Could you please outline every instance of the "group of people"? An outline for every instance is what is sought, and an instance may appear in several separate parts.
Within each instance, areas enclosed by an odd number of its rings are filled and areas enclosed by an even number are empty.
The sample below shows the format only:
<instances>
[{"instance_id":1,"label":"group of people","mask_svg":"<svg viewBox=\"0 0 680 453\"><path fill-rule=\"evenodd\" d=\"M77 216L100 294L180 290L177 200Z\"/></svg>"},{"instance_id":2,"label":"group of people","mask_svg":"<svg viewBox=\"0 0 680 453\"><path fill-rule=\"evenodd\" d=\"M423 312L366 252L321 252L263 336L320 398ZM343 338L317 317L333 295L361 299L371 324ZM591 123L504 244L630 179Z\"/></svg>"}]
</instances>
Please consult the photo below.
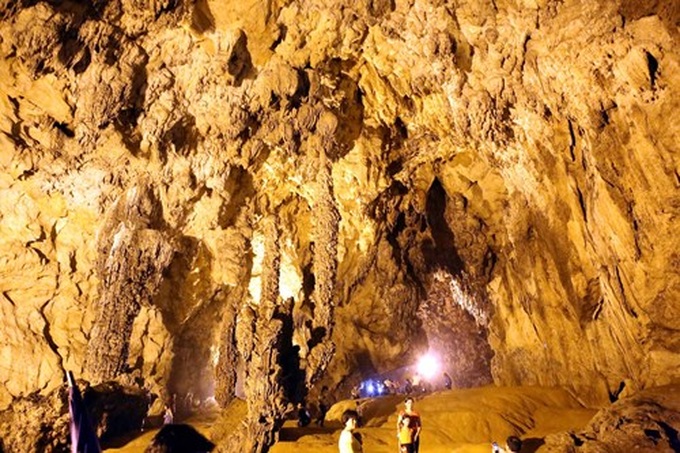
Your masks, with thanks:
<instances>
[{"instance_id":1,"label":"group of people","mask_svg":"<svg viewBox=\"0 0 680 453\"><path fill-rule=\"evenodd\" d=\"M397 434L399 453L419 453L420 435L422 427L420 416L414 409L414 398L409 396L405 400L405 409L399 413L397 420ZM343 413L342 420L344 427L340 435L338 445L339 449L339 453L362 453L363 449L361 436L355 430L358 424L358 411L349 409Z\"/></svg>"},{"instance_id":2,"label":"group of people","mask_svg":"<svg viewBox=\"0 0 680 453\"><path fill-rule=\"evenodd\" d=\"M440 380L424 379L420 374L416 373L400 382L399 380L387 378L381 380L377 379L370 379L354 386L350 392L351 399L358 399L362 397L372 397L384 395L397 395L395 394L415 395L423 393L428 393L434 390L443 389L450 390L453 385L453 381L450 375L445 371Z\"/></svg>"},{"instance_id":3,"label":"group of people","mask_svg":"<svg viewBox=\"0 0 680 453\"><path fill-rule=\"evenodd\" d=\"M397 431L396 435L398 442L399 453L419 453L422 423L419 413L414 410L414 398L408 395L404 402L404 409L399 412L397 419ZM362 439L359 433L355 432L359 421L359 416L358 411L349 409L342 414L342 422L344 427L340 435L338 445L339 453L363 453ZM501 448L495 441L492 445L492 453L514 453L521 452L522 442L517 436L511 436L507 438L505 446Z\"/></svg>"}]
</instances>

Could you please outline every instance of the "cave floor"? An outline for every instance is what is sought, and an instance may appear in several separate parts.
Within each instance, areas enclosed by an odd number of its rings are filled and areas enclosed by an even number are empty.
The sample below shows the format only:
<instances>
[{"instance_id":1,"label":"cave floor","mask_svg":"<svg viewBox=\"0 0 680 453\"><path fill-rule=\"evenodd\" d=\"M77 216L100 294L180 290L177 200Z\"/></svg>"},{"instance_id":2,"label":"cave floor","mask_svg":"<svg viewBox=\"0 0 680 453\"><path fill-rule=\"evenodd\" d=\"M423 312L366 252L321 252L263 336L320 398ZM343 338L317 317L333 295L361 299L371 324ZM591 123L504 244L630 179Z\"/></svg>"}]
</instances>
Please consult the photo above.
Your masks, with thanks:
<instances>
[{"instance_id":1,"label":"cave floor","mask_svg":"<svg viewBox=\"0 0 680 453\"><path fill-rule=\"evenodd\" d=\"M115 448L104 448L102 451L112 453L142 453L150 443L160 428L153 428L136 433L132 433L124 438L116 439L113 443L117 445ZM180 421L180 423L185 423L190 425L207 437L210 437L210 434L216 423L220 415L218 411L213 410L195 415L188 419Z\"/></svg>"},{"instance_id":2,"label":"cave floor","mask_svg":"<svg viewBox=\"0 0 680 453\"><path fill-rule=\"evenodd\" d=\"M541 451L544 437L550 434L583 429L597 410L585 408L564 390L559 389L532 387L489 387L443 391L417 396L415 406L424 421L420 453L437 452L490 452L490 442L495 440L502 444L507 435L518 434L524 441L526 451ZM288 420L280 432L279 441L269 450L274 453L295 453L310 451L317 453L337 452L337 441L341 428L339 420L343 411L348 408L357 409L362 417L362 426L358 429L363 439L364 451L377 453L397 451L395 431L397 415L403 406L403 396L385 396L381 397L339 401L329 410L324 428L313 425L303 428L297 428L295 420ZM156 431L152 429L119 448L104 450L108 452L129 453L143 452ZM188 423L210 438L211 432L217 428L214 415L191 418Z\"/></svg>"}]
</instances>

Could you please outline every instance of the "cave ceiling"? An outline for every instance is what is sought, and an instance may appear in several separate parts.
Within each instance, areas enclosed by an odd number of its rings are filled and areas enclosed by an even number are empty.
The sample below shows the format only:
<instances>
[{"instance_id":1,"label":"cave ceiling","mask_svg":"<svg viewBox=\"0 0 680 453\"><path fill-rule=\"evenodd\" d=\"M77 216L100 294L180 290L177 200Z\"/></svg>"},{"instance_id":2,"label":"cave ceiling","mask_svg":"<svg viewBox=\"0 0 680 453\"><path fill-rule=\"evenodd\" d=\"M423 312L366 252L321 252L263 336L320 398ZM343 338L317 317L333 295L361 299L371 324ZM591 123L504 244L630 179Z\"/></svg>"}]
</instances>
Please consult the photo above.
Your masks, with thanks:
<instances>
[{"instance_id":1,"label":"cave ceiling","mask_svg":"<svg viewBox=\"0 0 680 453\"><path fill-rule=\"evenodd\" d=\"M437 352L459 386L495 384L563 386L580 391L585 402L603 401L623 383L638 389L677 382L680 377L680 237L680 5L676 2L511 0L489 1L390 0L246 0L238 2L105 0L96 2L2 1L0 17L0 408L34 392L46 394L63 385L65 369L92 383L115 381L164 394L189 392L227 404L240 384L252 410L274 425L290 401L324 384L342 393L365 377L406 366L427 349ZM252 442L271 442L265 429Z\"/></svg>"}]
</instances>

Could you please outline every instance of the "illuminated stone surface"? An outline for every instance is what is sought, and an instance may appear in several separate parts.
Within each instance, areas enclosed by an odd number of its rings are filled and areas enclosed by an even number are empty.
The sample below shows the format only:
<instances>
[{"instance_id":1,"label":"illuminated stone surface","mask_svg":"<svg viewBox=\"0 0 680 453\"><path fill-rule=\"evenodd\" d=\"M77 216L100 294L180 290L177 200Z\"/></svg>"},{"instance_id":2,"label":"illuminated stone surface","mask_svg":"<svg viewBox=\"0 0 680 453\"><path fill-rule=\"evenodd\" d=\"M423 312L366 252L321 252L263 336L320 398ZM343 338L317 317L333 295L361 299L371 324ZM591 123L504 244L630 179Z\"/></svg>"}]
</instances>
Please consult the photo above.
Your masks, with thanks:
<instances>
[{"instance_id":1,"label":"illuminated stone surface","mask_svg":"<svg viewBox=\"0 0 680 453\"><path fill-rule=\"evenodd\" d=\"M249 406L248 434L237 433L231 443L248 437L253 451L270 442L288 400L300 397L306 382L313 396L323 383L344 394L364 376L409 365L429 346L437 351L459 387L485 384L562 386L576 392L583 404L604 404L625 385L626 392L674 383L680 378L680 269L678 216L680 209L680 6L672 0L654 2L508 1L486 2L303 0L295 1L189 2L116 0L85 7L75 3L3 2L0 25L0 408L9 411L30 394L49 395L63 384L65 368L94 383L110 380L145 388L165 399L190 393L228 403L241 383Z\"/></svg>"}]
</instances>

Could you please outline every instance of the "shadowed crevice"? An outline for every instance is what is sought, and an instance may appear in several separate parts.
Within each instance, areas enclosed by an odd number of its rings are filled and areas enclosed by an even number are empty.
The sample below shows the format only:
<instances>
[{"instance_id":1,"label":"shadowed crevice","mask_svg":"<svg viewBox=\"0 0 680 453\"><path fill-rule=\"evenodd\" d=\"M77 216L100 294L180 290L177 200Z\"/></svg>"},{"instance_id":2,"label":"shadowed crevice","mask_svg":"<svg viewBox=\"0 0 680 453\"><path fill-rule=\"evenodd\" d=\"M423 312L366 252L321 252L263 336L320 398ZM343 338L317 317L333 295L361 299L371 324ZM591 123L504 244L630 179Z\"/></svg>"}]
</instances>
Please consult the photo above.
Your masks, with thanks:
<instances>
[{"instance_id":1,"label":"shadowed crevice","mask_svg":"<svg viewBox=\"0 0 680 453\"><path fill-rule=\"evenodd\" d=\"M431 231L434 244L424 243L422 253L432 269L439 267L446 269L453 275L460 275L464 269L464 264L455 246L455 237L447 222L445 214L447 205L448 197L440 181L435 178L428 192L426 205L427 221Z\"/></svg>"}]
</instances>

